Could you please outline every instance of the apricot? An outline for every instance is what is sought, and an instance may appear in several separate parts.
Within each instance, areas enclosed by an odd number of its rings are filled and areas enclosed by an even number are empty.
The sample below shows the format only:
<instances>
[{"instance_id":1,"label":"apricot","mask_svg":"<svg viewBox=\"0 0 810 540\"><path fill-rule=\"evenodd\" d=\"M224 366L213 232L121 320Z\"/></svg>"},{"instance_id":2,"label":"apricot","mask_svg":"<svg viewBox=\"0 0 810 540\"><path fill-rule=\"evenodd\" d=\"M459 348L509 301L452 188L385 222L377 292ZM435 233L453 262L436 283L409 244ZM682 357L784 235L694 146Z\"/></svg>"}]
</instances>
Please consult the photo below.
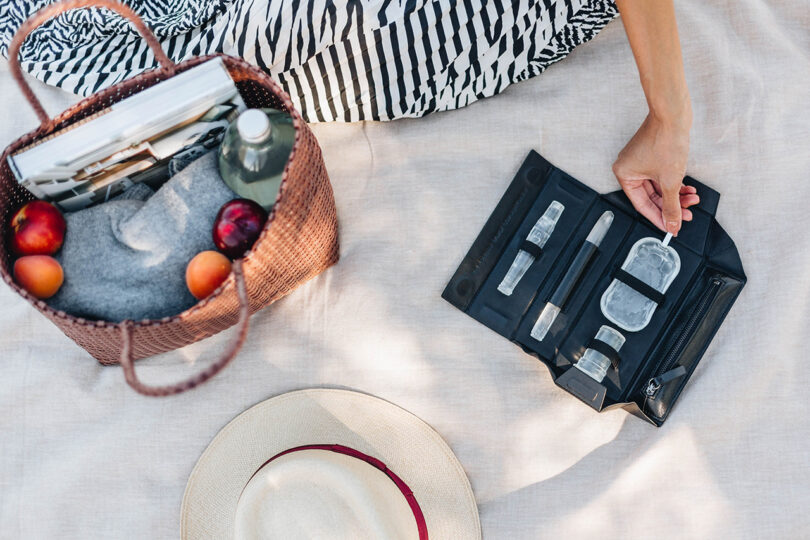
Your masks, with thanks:
<instances>
[{"instance_id":1,"label":"apricot","mask_svg":"<svg viewBox=\"0 0 810 540\"><path fill-rule=\"evenodd\" d=\"M189 290L196 299L200 300L208 296L222 284L227 278L231 271L231 262L227 257L216 251L203 251L191 259L187 266L186 273L186 282Z\"/></svg>"},{"instance_id":2,"label":"apricot","mask_svg":"<svg viewBox=\"0 0 810 540\"><path fill-rule=\"evenodd\" d=\"M30 255L21 257L15 261L13 271L16 282L34 296L40 299L47 299L57 293L63 283L64 276L62 267L56 259L47 255Z\"/></svg>"}]
</instances>

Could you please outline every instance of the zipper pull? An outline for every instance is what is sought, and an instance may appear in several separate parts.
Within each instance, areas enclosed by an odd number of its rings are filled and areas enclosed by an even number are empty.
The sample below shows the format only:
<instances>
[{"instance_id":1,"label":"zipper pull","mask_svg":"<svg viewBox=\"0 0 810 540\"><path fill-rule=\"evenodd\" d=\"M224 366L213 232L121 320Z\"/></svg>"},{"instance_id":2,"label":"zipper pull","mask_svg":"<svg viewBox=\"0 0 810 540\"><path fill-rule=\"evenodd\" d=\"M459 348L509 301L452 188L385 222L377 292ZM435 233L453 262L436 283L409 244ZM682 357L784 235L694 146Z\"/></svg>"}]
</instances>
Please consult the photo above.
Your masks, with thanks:
<instances>
[{"instance_id":1,"label":"zipper pull","mask_svg":"<svg viewBox=\"0 0 810 540\"><path fill-rule=\"evenodd\" d=\"M649 380L647 385L644 390L645 395L648 397L654 397L655 395L661 387L687 374L684 366L678 364L678 366L668 371Z\"/></svg>"}]
</instances>

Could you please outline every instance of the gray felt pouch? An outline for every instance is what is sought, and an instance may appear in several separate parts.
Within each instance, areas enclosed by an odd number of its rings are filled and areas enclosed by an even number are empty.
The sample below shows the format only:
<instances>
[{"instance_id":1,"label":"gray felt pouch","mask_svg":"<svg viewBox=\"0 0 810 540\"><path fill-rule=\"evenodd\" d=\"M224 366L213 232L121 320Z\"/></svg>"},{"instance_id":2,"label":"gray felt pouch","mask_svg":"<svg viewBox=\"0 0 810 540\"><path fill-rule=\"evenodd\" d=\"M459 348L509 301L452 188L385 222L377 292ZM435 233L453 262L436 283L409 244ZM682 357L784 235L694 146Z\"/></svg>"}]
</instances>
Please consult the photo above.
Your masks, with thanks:
<instances>
[{"instance_id":1,"label":"gray felt pouch","mask_svg":"<svg viewBox=\"0 0 810 540\"><path fill-rule=\"evenodd\" d=\"M216 152L209 152L193 162L170 179L155 192L144 184L136 184L114 200L65 215L69 233L57 258L63 267L66 278L62 288L49 302L51 307L81 317L111 321L154 319L175 315L197 303L185 285L185 268L190 259L201 251L214 249L211 230L218 210L226 202L237 197L223 182L218 173Z\"/></svg>"}]
</instances>

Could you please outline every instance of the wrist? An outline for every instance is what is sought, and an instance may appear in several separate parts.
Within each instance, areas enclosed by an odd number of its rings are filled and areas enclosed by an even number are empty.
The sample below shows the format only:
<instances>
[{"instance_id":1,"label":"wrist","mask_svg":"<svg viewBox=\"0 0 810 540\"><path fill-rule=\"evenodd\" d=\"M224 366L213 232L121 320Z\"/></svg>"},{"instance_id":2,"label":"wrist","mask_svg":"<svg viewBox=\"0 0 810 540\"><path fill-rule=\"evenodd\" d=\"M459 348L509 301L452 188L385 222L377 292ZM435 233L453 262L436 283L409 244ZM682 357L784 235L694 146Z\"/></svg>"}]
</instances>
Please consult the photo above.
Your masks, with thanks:
<instances>
[{"instance_id":1,"label":"wrist","mask_svg":"<svg viewBox=\"0 0 810 540\"><path fill-rule=\"evenodd\" d=\"M691 127L693 117L691 103L688 92L684 92L677 95L670 95L657 99L649 100L649 115L658 122L665 126L678 129L684 129L688 131Z\"/></svg>"}]
</instances>

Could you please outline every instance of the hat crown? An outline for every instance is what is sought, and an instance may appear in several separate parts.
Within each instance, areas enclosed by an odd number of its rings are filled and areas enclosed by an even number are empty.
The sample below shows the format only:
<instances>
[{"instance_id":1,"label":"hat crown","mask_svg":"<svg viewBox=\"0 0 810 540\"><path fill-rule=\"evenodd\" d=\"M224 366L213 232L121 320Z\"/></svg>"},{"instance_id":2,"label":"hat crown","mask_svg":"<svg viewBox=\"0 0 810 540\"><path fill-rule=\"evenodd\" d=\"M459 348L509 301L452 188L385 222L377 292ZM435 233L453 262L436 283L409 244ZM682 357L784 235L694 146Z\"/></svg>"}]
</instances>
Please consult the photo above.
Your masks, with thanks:
<instances>
[{"instance_id":1,"label":"hat crown","mask_svg":"<svg viewBox=\"0 0 810 540\"><path fill-rule=\"evenodd\" d=\"M418 539L419 535L416 519L405 497L398 486L382 471L357 457L324 449L303 449L290 452L270 460L251 478L240 497L236 510L234 538L240 540L256 540L264 538L363 538Z\"/></svg>"}]
</instances>

